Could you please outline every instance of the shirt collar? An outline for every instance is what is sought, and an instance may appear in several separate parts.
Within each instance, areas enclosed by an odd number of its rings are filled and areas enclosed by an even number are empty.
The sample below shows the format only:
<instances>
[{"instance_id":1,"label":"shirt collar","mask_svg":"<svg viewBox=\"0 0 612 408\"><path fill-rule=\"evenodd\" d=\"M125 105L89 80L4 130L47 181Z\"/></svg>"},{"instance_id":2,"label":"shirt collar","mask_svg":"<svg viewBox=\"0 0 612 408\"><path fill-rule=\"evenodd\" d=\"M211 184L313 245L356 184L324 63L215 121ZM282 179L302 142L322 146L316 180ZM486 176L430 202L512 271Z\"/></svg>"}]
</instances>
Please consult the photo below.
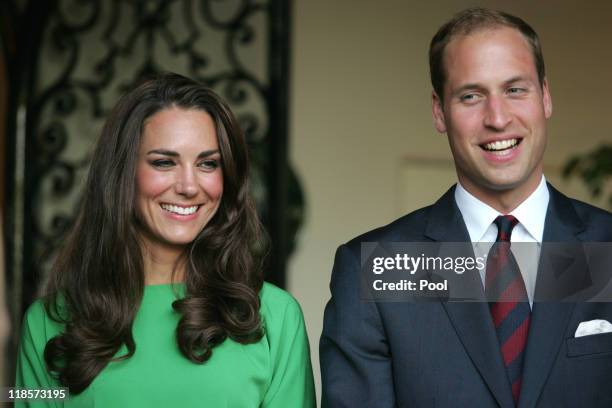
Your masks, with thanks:
<instances>
[{"instance_id":1,"label":"shirt collar","mask_svg":"<svg viewBox=\"0 0 612 408\"><path fill-rule=\"evenodd\" d=\"M481 241L488 228L492 224L496 217L502 214L488 205L478 199L471 194L458 182L455 191L455 200L465 222L472 243ZM541 242L543 235L545 218L549 200L549 192L543 175L540 183L534 192L516 208L510 214L516 217L526 230L537 242Z\"/></svg>"},{"instance_id":2,"label":"shirt collar","mask_svg":"<svg viewBox=\"0 0 612 408\"><path fill-rule=\"evenodd\" d=\"M536 190L514 210L510 214L515 216L531 236L538 242L542 242L546 214L550 197L544 176L543 175L541 181Z\"/></svg>"}]
</instances>

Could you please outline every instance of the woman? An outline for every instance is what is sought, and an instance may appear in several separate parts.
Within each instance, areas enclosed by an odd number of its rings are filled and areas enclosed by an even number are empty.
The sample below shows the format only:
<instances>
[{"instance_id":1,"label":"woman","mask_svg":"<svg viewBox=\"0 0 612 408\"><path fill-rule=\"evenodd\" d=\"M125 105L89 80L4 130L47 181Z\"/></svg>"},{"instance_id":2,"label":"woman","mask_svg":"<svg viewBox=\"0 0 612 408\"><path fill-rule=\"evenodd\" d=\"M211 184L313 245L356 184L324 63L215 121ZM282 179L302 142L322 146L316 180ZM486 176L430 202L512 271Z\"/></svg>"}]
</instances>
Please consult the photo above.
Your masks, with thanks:
<instances>
[{"instance_id":1,"label":"woman","mask_svg":"<svg viewBox=\"0 0 612 408\"><path fill-rule=\"evenodd\" d=\"M121 99L106 122L92 159L82 205L74 228L51 273L44 300L36 302L26 314L18 364L17 386L31 388L69 386L70 398L64 402L50 401L49 406L84 407L96 406L163 407L310 407L315 405L308 346L301 311L295 300L283 291L262 281L261 264L253 249L261 240L260 225L248 191L248 162L246 142L228 105L201 84L175 74L166 74L142 84Z\"/></svg>"}]
</instances>

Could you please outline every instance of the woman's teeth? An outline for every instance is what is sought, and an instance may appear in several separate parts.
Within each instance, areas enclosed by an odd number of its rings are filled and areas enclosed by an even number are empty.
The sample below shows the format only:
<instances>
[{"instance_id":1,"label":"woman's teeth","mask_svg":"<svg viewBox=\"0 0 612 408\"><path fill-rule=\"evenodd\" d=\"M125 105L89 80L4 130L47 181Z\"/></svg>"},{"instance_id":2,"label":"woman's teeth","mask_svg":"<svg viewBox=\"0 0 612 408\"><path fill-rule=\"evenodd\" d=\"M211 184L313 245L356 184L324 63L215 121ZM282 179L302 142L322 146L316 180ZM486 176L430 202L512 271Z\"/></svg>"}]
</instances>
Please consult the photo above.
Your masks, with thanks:
<instances>
[{"instance_id":1,"label":"woman's teeth","mask_svg":"<svg viewBox=\"0 0 612 408\"><path fill-rule=\"evenodd\" d=\"M188 215L192 214L196 212L198 208L198 206L185 207L181 207L173 205L165 204L161 204L161 207L165 210L174 213L182 215Z\"/></svg>"}]
</instances>

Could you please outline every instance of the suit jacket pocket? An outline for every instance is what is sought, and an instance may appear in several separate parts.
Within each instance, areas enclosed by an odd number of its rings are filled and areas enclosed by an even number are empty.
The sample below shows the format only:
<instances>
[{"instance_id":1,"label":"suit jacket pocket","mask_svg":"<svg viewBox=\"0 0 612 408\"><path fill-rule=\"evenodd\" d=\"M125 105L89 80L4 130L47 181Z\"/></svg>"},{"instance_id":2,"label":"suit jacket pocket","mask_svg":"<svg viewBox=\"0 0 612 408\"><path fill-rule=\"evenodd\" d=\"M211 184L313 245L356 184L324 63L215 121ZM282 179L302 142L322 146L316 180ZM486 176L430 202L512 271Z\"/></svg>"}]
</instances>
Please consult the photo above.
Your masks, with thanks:
<instances>
[{"instance_id":1,"label":"suit jacket pocket","mask_svg":"<svg viewBox=\"0 0 612 408\"><path fill-rule=\"evenodd\" d=\"M597 334L575 338L567 339L567 357L573 357L585 356L589 355L594 357L598 354L612 354L612 333L604 333L600 334Z\"/></svg>"}]
</instances>

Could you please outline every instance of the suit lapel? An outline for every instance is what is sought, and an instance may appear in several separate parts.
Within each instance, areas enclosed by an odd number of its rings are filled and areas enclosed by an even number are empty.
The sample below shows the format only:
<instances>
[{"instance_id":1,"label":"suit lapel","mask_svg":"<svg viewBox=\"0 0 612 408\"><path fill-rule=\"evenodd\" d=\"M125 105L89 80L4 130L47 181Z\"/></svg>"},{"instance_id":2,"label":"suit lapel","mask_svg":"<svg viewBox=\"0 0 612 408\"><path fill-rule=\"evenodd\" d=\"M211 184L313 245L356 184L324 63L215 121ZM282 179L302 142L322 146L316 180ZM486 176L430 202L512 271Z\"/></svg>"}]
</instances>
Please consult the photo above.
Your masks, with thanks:
<instances>
[{"instance_id":1,"label":"suit lapel","mask_svg":"<svg viewBox=\"0 0 612 408\"><path fill-rule=\"evenodd\" d=\"M511 390L503 363L496 335L487 303L483 302L451 302L441 301L443 306L457 334L471 359L493 395L501 407L510 407L514 406ZM454 198L454 186L432 206L425 233L428 238L438 242L470 242L469 234ZM481 279L476 271L470 274L466 273L460 278L471 280L473 287L478 288L484 299Z\"/></svg>"},{"instance_id":2,"label":"suit lapel","mask_svg":"<svg viewBox=\"0 0 612 408\"><path fill-rule=\"evenodd\" d=\"M534 407L561 347L575 303L566 302L534 302L533 307L529 336L526 350L522 386L519 407ZM543 242L578 242L580 234L584 229L584 225L571 204L570 200L556 190L549 183L550 199L545 222ZM544 290L545 281L539 270L534 297L539 298L539 294Z\"/></svg>"}]
</instances>

